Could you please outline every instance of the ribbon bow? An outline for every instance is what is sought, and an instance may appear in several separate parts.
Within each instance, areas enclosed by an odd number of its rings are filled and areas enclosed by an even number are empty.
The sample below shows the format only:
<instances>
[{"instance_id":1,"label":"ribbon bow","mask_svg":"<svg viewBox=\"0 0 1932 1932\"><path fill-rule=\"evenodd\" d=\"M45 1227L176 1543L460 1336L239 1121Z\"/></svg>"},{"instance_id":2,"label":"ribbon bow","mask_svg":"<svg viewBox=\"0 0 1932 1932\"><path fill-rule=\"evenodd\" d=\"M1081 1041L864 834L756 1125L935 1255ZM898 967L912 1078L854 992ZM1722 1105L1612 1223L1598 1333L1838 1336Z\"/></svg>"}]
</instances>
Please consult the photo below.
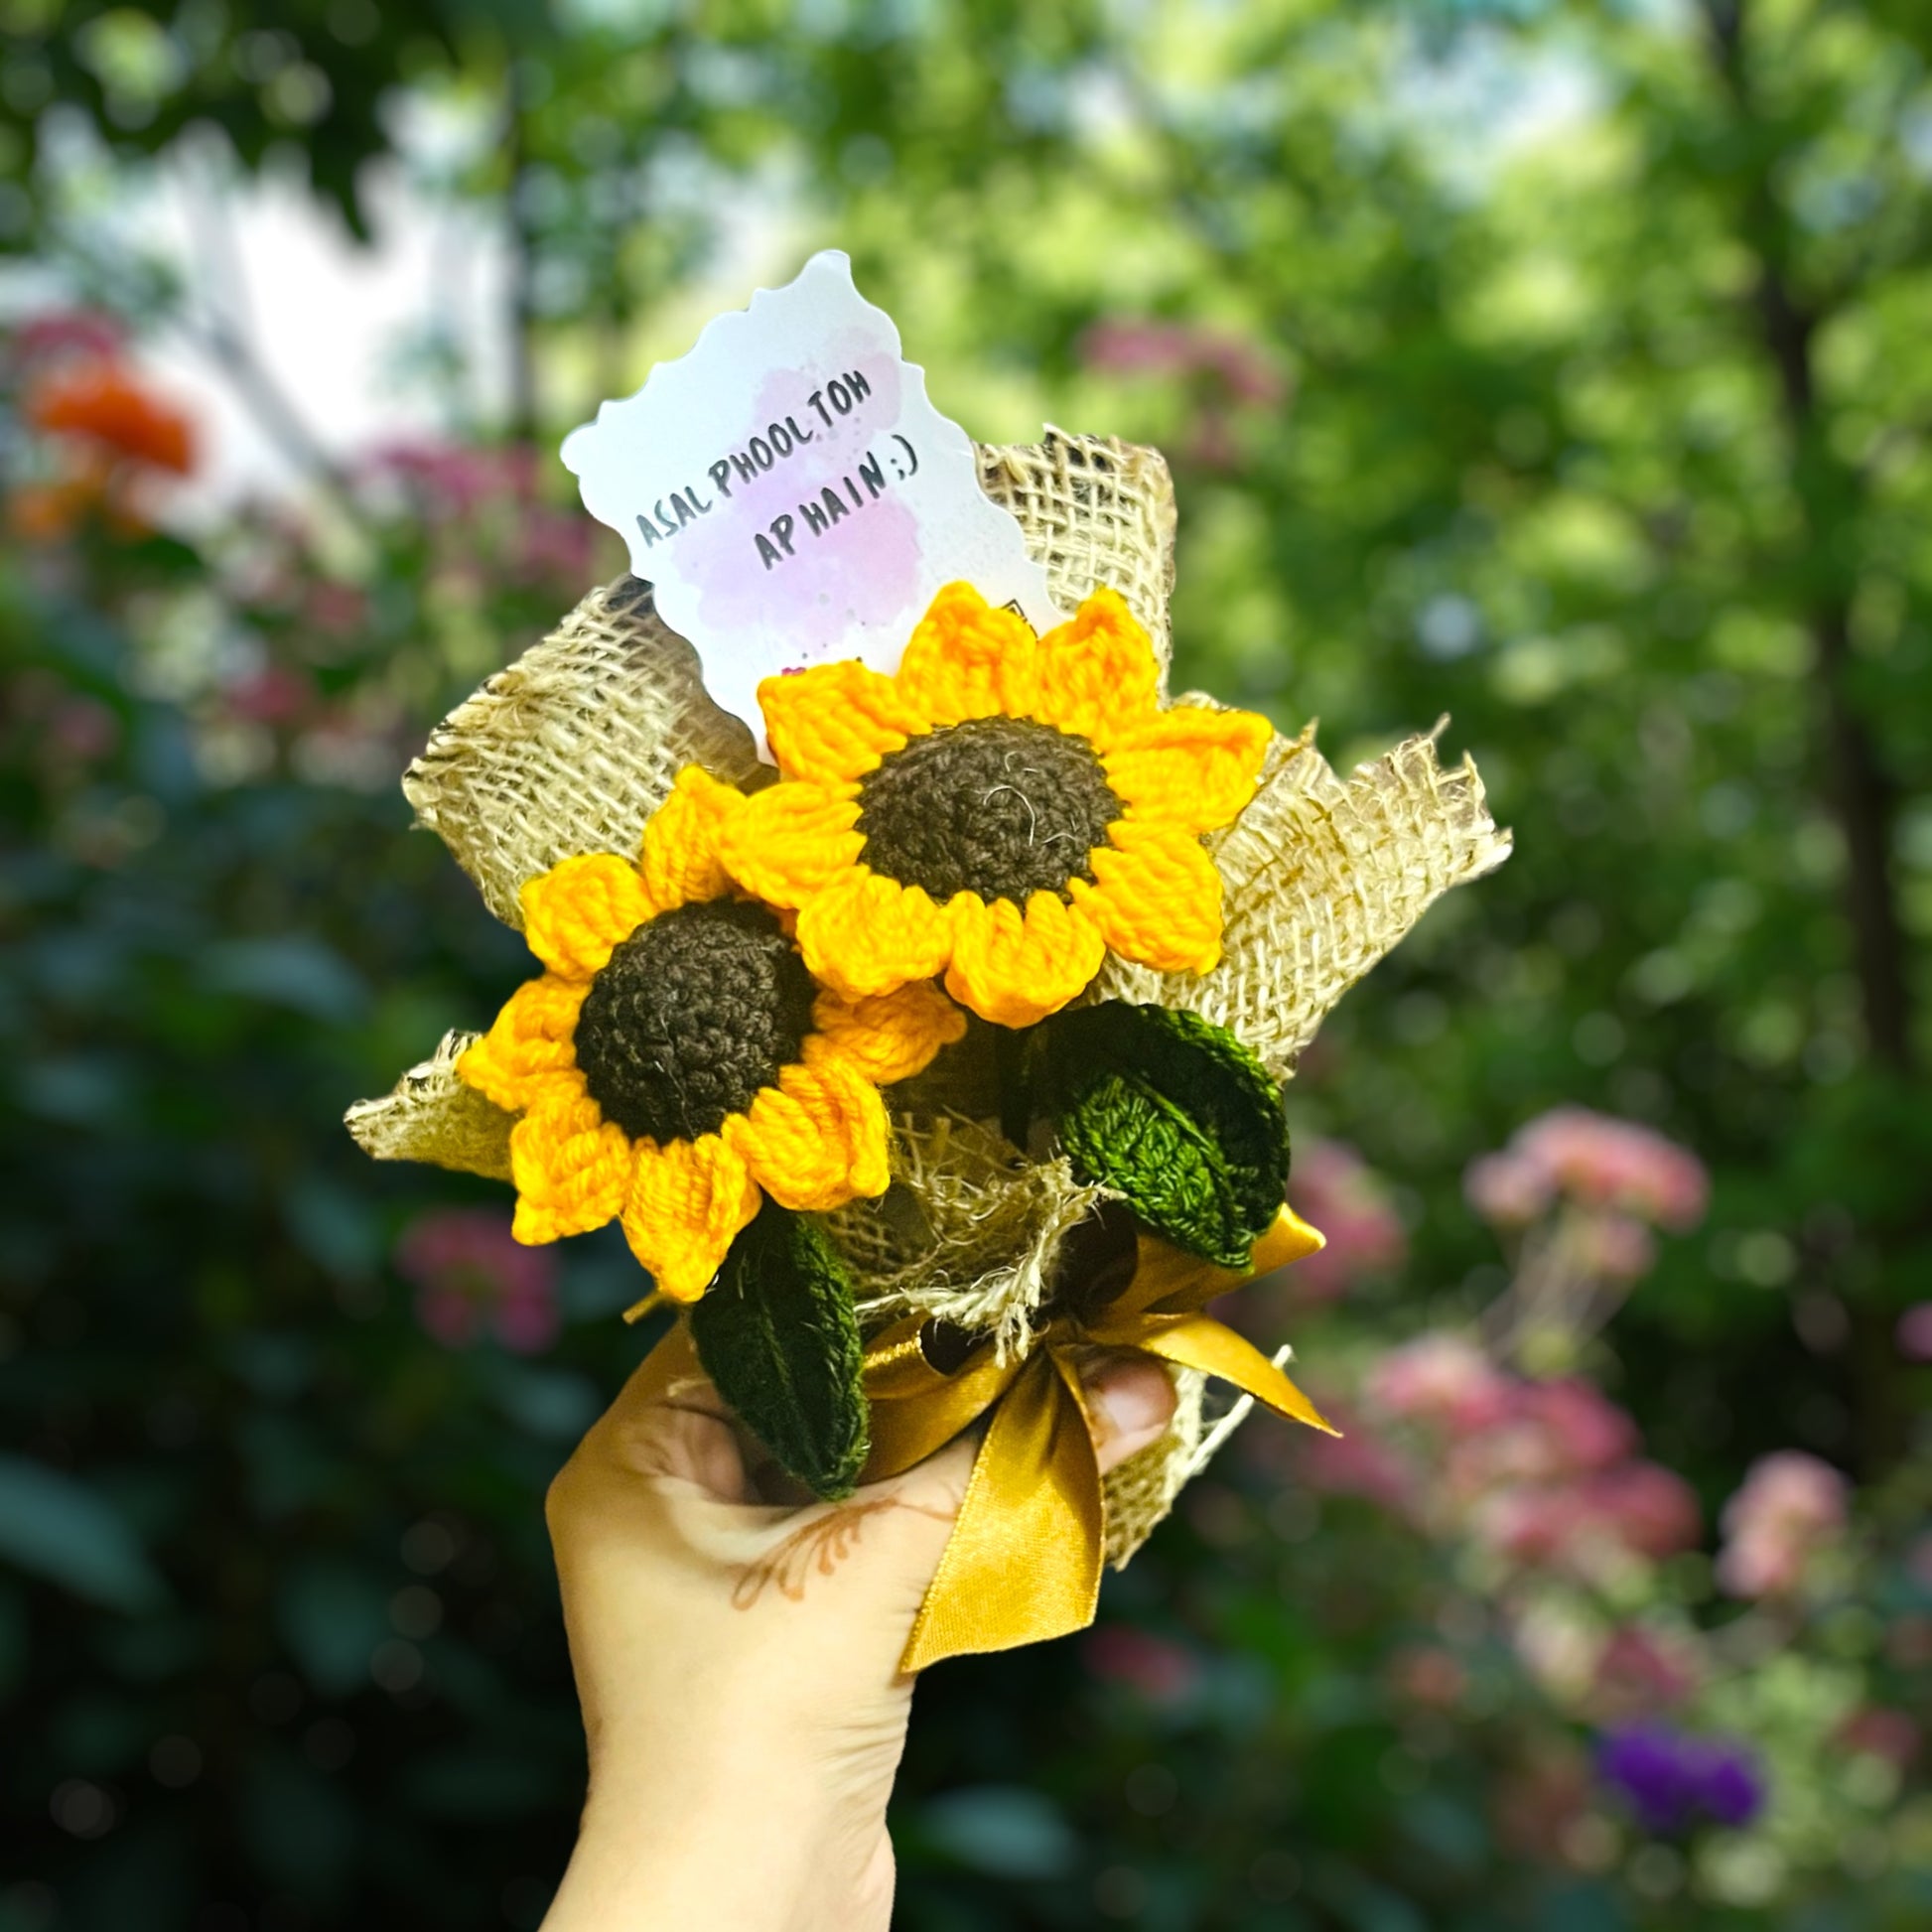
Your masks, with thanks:
<instances>
[{"instance_id":1,"label":"ribbon bow","mask_svg":"<svg viewBox=\"0 0 1932 1932\"><path fill-rule=\"evenodd\" d=\"M950 1540L917 1615L899 1667L909 1673L948 1656L1010 1648L1087 1627L1095 1615L1105 1544L1104 1496L1078 1373L1079 1362L1092 1348L1131 1349L1219 1377L1284 1417L1336 1434L1290 1379L1244 1337L1201 1312L1205 1304L1238 1285L1321 1248L1322 1237L1286 1208L1256 1243L1246 1270L1231 1270L1198 1259L1142 1230L1137 1236L1137 1264L1125 1292L1095 1311L1061 1312L1034 1335L1026 1355L1000 1360L991 1342L982 1343L951 1375L930 1364L920 1344L924 1316L910 1314L874 1339L864 1358L873 1447L862 1480L873 1481L909 1469L992 1409Z\"/></svg>"}]
</instances>

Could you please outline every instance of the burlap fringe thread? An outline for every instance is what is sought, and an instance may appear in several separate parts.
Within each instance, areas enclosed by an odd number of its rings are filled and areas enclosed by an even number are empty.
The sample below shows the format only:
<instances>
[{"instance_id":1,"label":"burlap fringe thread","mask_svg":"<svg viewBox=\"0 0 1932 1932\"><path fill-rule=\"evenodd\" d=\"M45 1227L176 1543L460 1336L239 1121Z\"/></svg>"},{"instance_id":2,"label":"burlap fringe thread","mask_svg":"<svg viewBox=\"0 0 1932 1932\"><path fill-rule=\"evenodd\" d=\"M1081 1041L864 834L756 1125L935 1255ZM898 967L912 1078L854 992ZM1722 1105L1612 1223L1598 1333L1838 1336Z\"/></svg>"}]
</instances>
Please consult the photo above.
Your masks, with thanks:
<instances>
[{"instance_id":1,"label":"burlap fringe thread","mask_svg":"<svg viewBox=\"0 0 1932 1932\"><path fill-rule=\"evenodd\" d=\"M446 1034L432 1058L407 1070L389 1095L356 1103L345 1117L351 1136L375 1159L415 1161L507 1181L512 1178L508 1137L515 1120L457 1077L456 1062L479 1035L454 1031Z\"/></svg>"},{"instance_id":2,"label":"burlap fringe thread","mask_svg":"<svg viewBox=\"0 0 1932 1932\"><path fill-rule=\"evenodd\" d=\"M520 928L519 887L565 857L591 852L633 853L641 826L687 762L749 790L771 780L745 726L710 702L693 647L662 625L646 587L628 578L591 593L558 628L450 715L403 779L420 823L439 832L497 917ZM1285 1079L1330 1008L1449 888L1488 873L1509 854L1509 835L1494 827L1473 762L1443 768L1433 735L1413 738L1341 780L1314 749L1311 729L1275 743L1261 792L1214 849L1226 888L1223 963L1206 976L1166 976L1111 958L1090 996L1190 1007L1236 1032ZM959 1095L925 1082L897 1090L895 1182L887 1197L827 1216L824 1225L857 1274L869 1323L914 1309L994 1334L1003 1349L1022 1346L1066 1235L1102 1198L1058 1161L1027 1161L986 1122L958 1113ZM1051 431L1042 445L981 448L981 483L1020 522L1060 606L1069 611L1100 584L1120 590L1168 663L1176 507L1165 459L1152 449ZM376 1158L419 1160L507 1179L510 1117L457 1081L453 1061L473 1035L452 1035L389 1095L350 1110L349 1131ZM1108 1560L1121 1565L1139 1548L1205 1456L1201 1378L1176 1370L1179 1404L1168 1436L1115 1472L1107 1484Z\"/></svg>"}]
</instances>

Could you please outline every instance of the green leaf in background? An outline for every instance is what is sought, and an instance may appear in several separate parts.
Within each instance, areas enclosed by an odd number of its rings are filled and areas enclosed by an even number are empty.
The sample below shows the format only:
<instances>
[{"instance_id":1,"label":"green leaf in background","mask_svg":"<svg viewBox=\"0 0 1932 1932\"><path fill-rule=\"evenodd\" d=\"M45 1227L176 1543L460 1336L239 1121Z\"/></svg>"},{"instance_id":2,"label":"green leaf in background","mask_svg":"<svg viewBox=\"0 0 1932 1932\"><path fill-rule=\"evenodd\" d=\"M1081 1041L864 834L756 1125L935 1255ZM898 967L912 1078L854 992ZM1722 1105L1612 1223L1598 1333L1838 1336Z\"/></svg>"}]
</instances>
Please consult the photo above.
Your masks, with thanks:
<instances>
[{"instance_id":1,"label":"green leaf in background","mask_svg":"<svg viewBox=\"0 0 1932 1932\"><path fill-rule=\"evenodd\" d=\"M691 1311L691 1325L702 1363L723 1396L786 1470L824 1499L850 1495L868 1450L868 1414L861 1381L862 1351L850 1280L842 1263L813 1223L767 1202L736 1241L712 1290Z\"/></svg>"},{"instance_id":2,"label":"green leaf in background","mask_svg":"<svg viewBox=\"0 0 1932 1932\"><path fill-rule=\"evenodd\" d=\"M377 1578L341 1559L317 1557L286 1565L280 1578L274 1612L281 1640L312 1686L326 1695L343 1696L367 1683L370 1654L391 1633L386 1594Z\"/></svg>"},{"instance_id":3,"label":"green leaf in background","mask_svg":"<svg viewBox=\"0 0 1932 1932\"><path fill-rule=\"evenodd\" d=\"M155 1607L166 1599L166 1587L143 1553L127 1523L97 1491L69 1475L24 1457L0 1456L0 1559L94 1603L133 1614Z\"/></svg>"},{"instance_id":4,"label":"green leaf in background","mask_svg":"<svg viewBox=\"0 0 1932 1932\"><path fill-rule=\"evenodd\" d=\"M1081 1843L1059 1806L1044 1794L1020 1786L985 1785L954 1790L932 1800L917 1813L917 1829L932 1848L967 1868L1006 1878L1039 1882L1062 1877L1079 1865Z\"/></svg>"},{"instance_id":5,"label":"green leaf in background","mask_svg":"<svg viewBox=\"0 0 1932 1932\"><path fill-rule=\"evenodd\" d=\"M1239 1268L1282 1205L1289 1165L1289 1137L1279 1088L1253 1054L1230 1033L1191 1013L1107 1002L1054 1017L1035 1032L1032 1068L1034 1108L1052 1122L1064 1152L1084 1177L1118 1190L1144 1221L1187 1251L1225 1266Z\"/></svg>"}]
</instances>

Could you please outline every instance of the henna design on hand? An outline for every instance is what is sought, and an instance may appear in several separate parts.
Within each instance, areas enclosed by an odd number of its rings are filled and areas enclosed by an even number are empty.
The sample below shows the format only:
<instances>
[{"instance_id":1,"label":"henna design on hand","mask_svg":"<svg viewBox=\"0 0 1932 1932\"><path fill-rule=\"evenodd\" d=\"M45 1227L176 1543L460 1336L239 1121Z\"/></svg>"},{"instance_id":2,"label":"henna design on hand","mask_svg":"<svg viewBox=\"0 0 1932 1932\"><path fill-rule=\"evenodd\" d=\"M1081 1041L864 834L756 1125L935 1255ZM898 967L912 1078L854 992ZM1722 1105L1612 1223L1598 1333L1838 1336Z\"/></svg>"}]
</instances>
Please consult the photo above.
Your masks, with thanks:
<instances>
[{"instance_id":1,"label":"henna design on hand","mask_svg":"<svg viewBox=\"0 0 1932 1932\"><path fill-rule=\"evenodd\" d=\"M811 1572L828 1577L845 1561L858 1541L865 1521L874 1515L904 1507L935 1521L949 1521L956 1511L914 1503L897 1495L841 1505L797 1528L766 1555L744 1569L730 1598L735 1609L750 1610L771 1585L789 1601L802 1600Z\"/></svg>"}]
</instances>

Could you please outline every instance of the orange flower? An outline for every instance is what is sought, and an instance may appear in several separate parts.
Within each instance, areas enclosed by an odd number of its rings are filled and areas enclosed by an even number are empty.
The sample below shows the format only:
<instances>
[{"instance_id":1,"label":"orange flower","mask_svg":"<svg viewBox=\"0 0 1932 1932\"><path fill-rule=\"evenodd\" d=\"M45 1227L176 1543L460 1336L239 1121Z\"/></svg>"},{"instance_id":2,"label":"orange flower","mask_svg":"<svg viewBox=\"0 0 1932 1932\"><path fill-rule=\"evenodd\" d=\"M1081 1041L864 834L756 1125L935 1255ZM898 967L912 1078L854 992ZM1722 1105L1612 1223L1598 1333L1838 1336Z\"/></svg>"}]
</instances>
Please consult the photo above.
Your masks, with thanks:
<instances>
[{"instance_id":1,"label":"orange flower","mask_svg":"<svg viewBox=\"0 0 1932 1932\"><path fill-rule=\"evenodd\" d=\"M164 402L136 380L122 364L108 359L60 366L33 384L23 406L27 421L45 434L78 438L117 458L185 476L195 466L194 432L188 416Z\"/></svg>"},{"instance_id":2,"label":"orange flower","mask_svg":"<svg viewBox=\"0 0 1932 1932\"><path fill-rule=\"evenodd\" d=\"M725 835L724 863L748 893L798 912L797 942L808 969L849 998L876 997L941 972L954 999L1008 1028L1031 1025L1073 1000L1097 974L1108 950L1163 971L1206 971L1219 960L1220 880L1199 836L1232 820L1253 796L1271 733L1267 721L1250 713L1159 704L1159 666L1150 640L1117 594L1103 588L1044 637L962 583L939 592L891 678L850 660L764 680L759 694L782 781L750 798Z\"/></svg>"},{"instance_id":3,"label":"orange flower","mask_svg":"<svg viewBox=\"0 0 1932 1932\"><path fill-rule=\"evenodd\" d=\"M852 1000L815 985L776 915L737 897L717 856L723 832L746 801L692 765L645 827L637 863L608 853L567 859L522 888L526 939L547 970L519 990L457 1065L460 1077L501 1108L522 1114L509 1139L518 1240L538 1244L620 1220L631 1248L666 1297L699 1300L765 1194L786 1208L821 1212L887 1189L889 1121L879 1088L920 1071L966 1023L935 987L908 986L888 997Z\"/></svg>"}]
</instances>

